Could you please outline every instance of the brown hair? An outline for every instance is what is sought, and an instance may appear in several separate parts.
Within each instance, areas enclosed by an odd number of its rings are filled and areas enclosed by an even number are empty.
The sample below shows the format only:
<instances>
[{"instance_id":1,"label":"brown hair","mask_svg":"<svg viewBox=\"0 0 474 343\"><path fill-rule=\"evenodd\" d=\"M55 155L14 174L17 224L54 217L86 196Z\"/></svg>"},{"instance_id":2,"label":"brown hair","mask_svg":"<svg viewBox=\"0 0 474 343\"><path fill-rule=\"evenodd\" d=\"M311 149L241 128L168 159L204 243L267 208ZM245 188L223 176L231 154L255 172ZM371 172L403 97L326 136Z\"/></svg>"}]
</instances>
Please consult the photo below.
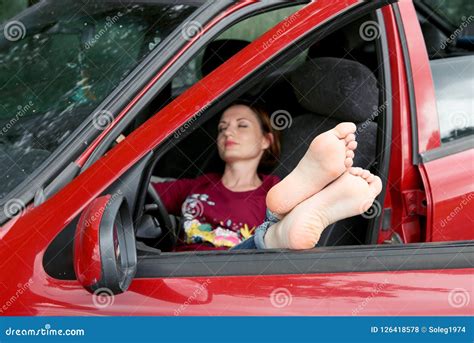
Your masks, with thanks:
<instances>
[{"instance_id":1,"label":"brown hair","mask_svg":"<svg viewBox=\"0 0 474 343\"><path fill-rule=\"evenodd\" d=\"M266 109L261 104L257 103L252 103L248 101L244 100L237 100L228 106L227 109L235 105L243 105L248 107L254 112L256 116L259 121L263 134L266 135L270 133L274 136L270 144L269 148L266 149L260 161L259 168L261 171L270 172L272 168L276 166L279 161L280 154L281 150L280 141L280 131L276 130L273 126L269 115Z\"/></svg>"}]
</instances>

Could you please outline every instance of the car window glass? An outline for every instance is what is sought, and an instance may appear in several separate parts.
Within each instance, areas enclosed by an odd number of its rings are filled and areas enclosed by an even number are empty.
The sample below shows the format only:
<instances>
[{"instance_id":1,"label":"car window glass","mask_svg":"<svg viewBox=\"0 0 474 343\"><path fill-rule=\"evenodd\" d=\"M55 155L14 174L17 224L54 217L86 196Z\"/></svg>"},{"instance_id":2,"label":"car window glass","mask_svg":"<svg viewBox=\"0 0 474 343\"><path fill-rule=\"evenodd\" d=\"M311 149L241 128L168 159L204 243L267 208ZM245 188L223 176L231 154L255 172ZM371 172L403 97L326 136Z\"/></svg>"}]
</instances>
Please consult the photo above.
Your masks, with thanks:
<instances>
[{"instance_id":1,"label":"car window glass","mask_svg":"<svg viewBox=\"0 0 474 343\"><path fill-rule=\"evenodd\" d=\"M470 0L422 0L422 2L428 6L436 13L447 20L450 24L457 27L461 25L468 19L470 15L474 15L474 2ZM474 33L471 29L470 34Z\"/></svg>"},{"instance_id":2,"label":"car window glass","mask_svg":"<svg viewBox=\"0 0 474 343\"><path fill-rule=\"evenodd\" d=\"M418 0L415 2L419 11L418 16L428 55L434 84L438 118L440 130L441 142L445 143L471 135L474 130L474 46L472 37L474 33L474 5L473 1L457 0L450 1L440 0Z\"/></svg>"},{"instance_id":3,"label":"car window glass","mask_svg":"<svg viewBox=\"0 0 474 343\"><path fill-rule=\"evenodd\" d=\"M41 2L15 17L6 18L2 15L2 34L0 40L0 180L1 186L0 199L31 174L83 121L152 50L196 9L196 5L176 5L172 0L136 5L128 5L118 1L96 2L83 2L66 0Z\"/></svg>"},{"instance_id":4,"label":"car window glass","mask_svg":"<svg viewBox=\"0 0 474 343\"><path fill-rule=\"evenodd\" d=\"M434 83L440 129L441 141L444 143L474 134L474 55L468 56L434 60L430 62Z\"/></svg>"},{"instance_id":5,"label":"car window glass","mask_svg":"<svg viewBox=\"0 0 474 343\"><path fill-rule=\"evenodd\" d=\"M456 57L462 55L471 54L474 50L474 2L461 0L457 1L421 0L416 0L415 4L418 10L418 15L428 54L430 60L442 58Z\"/></svg>"}]
</instances>

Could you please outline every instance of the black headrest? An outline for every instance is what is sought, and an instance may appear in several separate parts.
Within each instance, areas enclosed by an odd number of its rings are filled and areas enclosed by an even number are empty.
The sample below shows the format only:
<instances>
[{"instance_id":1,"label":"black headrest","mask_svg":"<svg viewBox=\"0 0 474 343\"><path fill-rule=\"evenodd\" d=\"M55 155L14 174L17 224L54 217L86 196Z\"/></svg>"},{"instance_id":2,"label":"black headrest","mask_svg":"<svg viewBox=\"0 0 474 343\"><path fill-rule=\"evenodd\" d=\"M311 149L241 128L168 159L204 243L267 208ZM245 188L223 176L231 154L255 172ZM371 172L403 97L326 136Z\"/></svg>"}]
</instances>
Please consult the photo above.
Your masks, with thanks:
<instances>
[{"instance_id":1,"label":"black headrest","mask_svg":"<svg viewBox=\"0 0 474 343\"><path fill-rule=\"evenodd\" d=\"M290 73L290 79L296 96L301 106L310 112L344 121L362 122L369 119L378 105L378 93L377 80L370 69L358 62L339 58L327 57L322 57L309 60Z\"/></svg>"},{"instance_id":2,"label":"black headrest","mask_svg":"<svg viewBox=\"0 0 474 343\"><path fill-rule=\"evenodd\" d=\"M204 77L210 73L222 64L249 44L251 43L243 40L231 39L220 39L210 42L205 49L203 57L203 62L201 68L202 77Z\"/></svg>"},{"instance_id":3,"label":"black headrest","mask_svg":"<svg viewBox=\"0 0 474 343\"><path fill-rule=\"evenodd\" d=\"M348 46L345 35L340 30L333 33L329 36L322 40L314 44L309 47L307 55L308 59L318 58L323 57L334 57L343 56L347 54L344 47Z\"/></svg>"}]
</instances>

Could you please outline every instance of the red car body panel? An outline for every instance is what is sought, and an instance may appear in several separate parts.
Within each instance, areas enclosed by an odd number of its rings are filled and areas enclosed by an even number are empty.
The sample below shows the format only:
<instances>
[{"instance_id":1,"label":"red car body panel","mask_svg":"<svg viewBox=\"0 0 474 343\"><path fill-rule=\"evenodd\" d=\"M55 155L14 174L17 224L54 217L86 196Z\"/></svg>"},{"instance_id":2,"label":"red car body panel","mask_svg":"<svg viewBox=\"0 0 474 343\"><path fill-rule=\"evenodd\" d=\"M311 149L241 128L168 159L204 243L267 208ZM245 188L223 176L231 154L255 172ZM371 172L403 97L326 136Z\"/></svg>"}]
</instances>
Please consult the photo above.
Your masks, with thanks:
<instances>
[{"instance_id":1,"label":"red car body panel","mask_svg":"<svg viewBox=\"0 0 474 343\"><path fill-rule=\"evenodd\" d=\"M220 315L376 315L386 316L405 315L471 315L474 308L470 305L458 308L449 306L447 296L438 296L442 294L446 295L454 288L471 289L472 269L458 269L442 271L404 271L389 273L350 273L307 275L268 275L264 277L246 276L232 276L220 277L135 279L127 292L115 296L109 300L109 306L99 307L94 303L94 298L76 281L59 281L39 276L33 278L28 293L24 293L20 299L22 304L16 307L13 314L9 308L7 314L24 315ZM270 301L272 291L281 287L286 289L291 296L285 300L286 305L276 306ZM37 268L41 268L41 260L39 259Z\"/></svg>"},{"instance_id":2,"label":"red car body panel","mask_svg":"<svg viewBox=\"0 0 474 343\"><path fill-rule=\"evenodd\" d=\"M87 207L82 213L78 222L78 227L87 227L87 230L76 230L74 241L74 251L77 256L77 263L74 264L75 268L75 273L78 280L82 285L90 286L95 284L101 279L102 267L100 252L97 248L97 242L99 242L101 217L111 197L109 194L96 199L92 206Z\"/></svg>"},{"instance_id":3,"label":"red car body panel","mask_svg":"<svg viewBox=\"0 0 474 343\"><path fill-rule=\"evenodd\" d=\"M391 52L389 56L391 73L392 101L393 110L390 167L388 178L387 196L385 200L384 209L392 208L392 220L390 230L382 231L377 242L382 243L390 238L393 233L397 233L402 237L403 241L408 243L420 241L420 225L418 217L409 214L404 197L404 192L422 188L422 182L416 167L412 164L413 156L412 128L410 113L410 100L405 65L398 27L393 10L386 6L383 10L386 33ZM422 41L417 44L424 44Z\"/></svg>"},{"instance_id":4,"label":"red car body panel","mask_svg":"<svg viewBox=\"0 0 474 343\"><path fill-rule=\"evenodd\" d=\"M429 185L431 204L428 205L431 225L427 227L427 241L443 241L472 240L474 232L474 176L472 172L474 160L474 149L470 149L465 151L426 163L423 167L426 180Z\"/></svg>"},{"instance_id":5,"label":"red car body panel","mask_svg":"<svg viewBox=\"0 0 474 343\"><path fill-rule=\"evenodd\" d=\"M281 23L265 34L172 102L47 201L38 207L30 206L26 212L10 221L0 229L0 289L4 287L0 301L5 304L20 285L28 285L17 301L13 302L3 314L10 315L357 315L469 315L473 313L473 303L460 308L446 305L447 297L438 297L457 287L472 290L472 269L423 270L417 271L332 273L308 275L226 276L135 279L127 291L112 298L110 306L99 308L92 297L77 280L71 281L55 279L46 273L43 264L45 250L57 234L80 213L86 206L139 160L209 103L284 48L317 25L330 19L358 3L357 1L319 1L308 5L298 12L297 19L284 27L284 34L277 34L282 28ZM432 213L438 216L445 214L438 192L440 172L444 159L430 163L425 172L424 186L417 167L412 164L412 141L409 96L402 49L396 20L391 7L384 7L383 12L390 51L390 61L393 102L393 137L386 199L383 208L392 208L391 232L397 232L408 242L419 241L421 230L419 216L409 212L406 191L427 189L435 206ZM439 128L420 120L433 113L434 94L431 78L423 79L428 71L426 66L414 79L416 87L425 85L429 90L417 90L418 129L421 134L420 149L429 149L439 146ZM399 4L406 32L416 33L418 22L413 16L413 3ZM270 292L281 286L291 293L290 303L282 309L269 301ZM423 63L427 64L428 56L420 51L423 45L421 32L417 32L410 44L410 58L424 58ZM461 190L465 192L465 184L450 184L454 188L444 199L455 199ZM196 289L202 290L189 307L184 305L187 299L196 294ZM78 162L83 163L92 150L87 150ZM133 105L132 102L115 121L120 120ZM472 234L463 237L474 239ZM381 234L378 242L385 240ZM432 232L431 239L438 237Z\"/></svg>"},{"instance_id":6,"label":"red car body panel","mask_svg":"<svg viewBox=\"0 0 474 343\"><path fill-rule=\"evenodd\" d=\"M411 68L411 73L414 90L414 99L416 107L418 146L418 154L436 148L440 146L440 139L439 124L437 118L437 112L434 87L430 66L424 39L418 20L416 11L412 3L408 1L400 1L399 6L405 34L410 39L406 39L407 47Z\"/></svg>"}]
</instances>

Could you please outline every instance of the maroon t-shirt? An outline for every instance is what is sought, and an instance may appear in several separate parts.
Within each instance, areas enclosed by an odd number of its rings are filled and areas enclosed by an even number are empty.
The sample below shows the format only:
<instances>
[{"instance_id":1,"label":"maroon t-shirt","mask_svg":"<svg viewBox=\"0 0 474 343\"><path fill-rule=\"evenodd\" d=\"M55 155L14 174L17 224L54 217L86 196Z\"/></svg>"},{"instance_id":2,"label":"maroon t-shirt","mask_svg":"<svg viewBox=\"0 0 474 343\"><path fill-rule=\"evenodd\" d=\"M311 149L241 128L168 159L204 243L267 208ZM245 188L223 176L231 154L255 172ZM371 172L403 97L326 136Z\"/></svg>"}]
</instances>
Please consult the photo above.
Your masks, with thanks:
<instances>
[{"instance_id":1,"label":"maroon t-shirt","mask_svg":"<svg viewBox=\"0 0 474 343\"><path fill-rule=\"evenodd\" d=\"M231 191L223 185L220 174L208 173L194 179L181 179L174 181L153 184L169 213L180 216L184 219L184 228L182 236L182 244L175 250L220 250L227 249L241 242L251 236L256 227L265 220L266 205L265 198L271 187L281 180L276 176L258 174L263 183L255 190L239 192Z\"/></svg>"}]
</instances>

